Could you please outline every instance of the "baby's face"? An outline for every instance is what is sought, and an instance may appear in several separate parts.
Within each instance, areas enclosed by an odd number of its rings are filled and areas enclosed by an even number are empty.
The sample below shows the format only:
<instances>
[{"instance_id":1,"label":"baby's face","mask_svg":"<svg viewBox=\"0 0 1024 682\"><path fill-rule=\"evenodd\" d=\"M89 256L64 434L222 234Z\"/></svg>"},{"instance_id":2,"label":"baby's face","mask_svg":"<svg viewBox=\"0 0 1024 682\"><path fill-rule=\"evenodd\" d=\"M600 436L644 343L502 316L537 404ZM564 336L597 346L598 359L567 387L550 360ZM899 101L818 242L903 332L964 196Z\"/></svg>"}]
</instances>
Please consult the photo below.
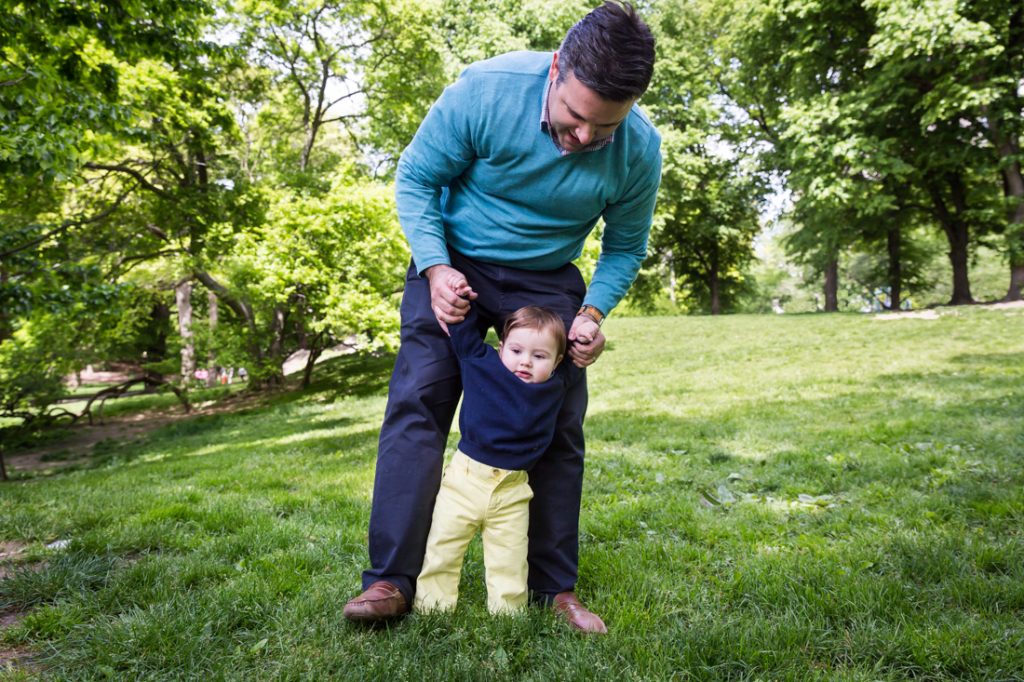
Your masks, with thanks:
<instances>
[{"instance_id":1,"label":"baby's face","mask_svg":"<svg viewBox=\"0 0 1024 682\"><path fill-rule=\"evenodd\" d=\"M557 344L553 335L545 331L520 327L509 332L499 347L499 353L504 366L526 383L541 383L549 378L561 359L557 352Z\"/></svg>"}]
</instances>

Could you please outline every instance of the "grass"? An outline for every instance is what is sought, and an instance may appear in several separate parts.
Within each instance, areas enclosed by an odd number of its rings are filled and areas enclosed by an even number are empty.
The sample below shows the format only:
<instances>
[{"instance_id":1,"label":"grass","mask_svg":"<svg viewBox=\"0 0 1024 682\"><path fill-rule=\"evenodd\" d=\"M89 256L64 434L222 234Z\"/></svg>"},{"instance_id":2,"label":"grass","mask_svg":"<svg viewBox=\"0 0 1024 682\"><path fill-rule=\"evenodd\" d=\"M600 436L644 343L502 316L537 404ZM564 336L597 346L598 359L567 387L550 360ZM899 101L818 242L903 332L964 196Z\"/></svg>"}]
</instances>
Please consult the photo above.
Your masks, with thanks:
<instances>
[{"instance_id":1,"label":"grass","mask_svg":"<svg viewBox=\"0 0 1024 682\"><path fill-rule=\"evenodd\" d=\"M279 395L264 408L182 422L157 431L147 442L114 449L100 467L22 480L0 487L0 539L30 542L25 559L0 586L0 604L26 615L0 635L0 645L36 651L34 672L9 671L10 679L216 679L819 680L1024 680L1024 310L945 309L938 319L879 320L857 315L611 319L605 327L612 346L592 371L579 592L612 629L604 639L574 636L543 608L518 617L492 618L486 613L480 546L471 545L458 609L452 616L410 617L389 627L369 629L349 625L340 617L341 605L356 592L363 567L376 440L391 359L341 357L324 366L310 391ZM71 542L62 552L44 548L58 538Z\"/></svg>"}]
</instances>

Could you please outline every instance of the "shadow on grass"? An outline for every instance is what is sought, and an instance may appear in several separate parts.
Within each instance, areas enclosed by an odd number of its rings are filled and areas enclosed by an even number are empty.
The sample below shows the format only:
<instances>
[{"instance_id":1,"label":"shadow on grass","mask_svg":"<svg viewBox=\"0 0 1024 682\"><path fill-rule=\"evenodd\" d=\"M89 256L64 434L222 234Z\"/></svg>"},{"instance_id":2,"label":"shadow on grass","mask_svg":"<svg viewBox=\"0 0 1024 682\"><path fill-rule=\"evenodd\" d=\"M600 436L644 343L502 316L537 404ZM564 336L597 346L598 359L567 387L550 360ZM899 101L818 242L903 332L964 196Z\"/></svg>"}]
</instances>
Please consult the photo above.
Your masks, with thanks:
<instances>
[{"instance_id":1,"label":"shadow on grass","mask_svg":"<svg viewBox=\"0 0 1024 682\"><path fill-rule=\"evenodd\" d=\"M363 398L386 393L388 383L395 360L394 354L353 354L334 358L317 365L313 375L311 386L301 394L322 394L335 401L345 397Z\"/></svg>"},{"instance_id":2,"label":"shadow on grass","mask_svg":"<svg viewBox=\"0 0 1024 682\"><path fill-rule=\"evenodd\" d=\"M994 365L1002 367L1016 367L1024 371L1024 352L1009 352L1005 353L977 354L963 354L952 357L951 362L959 364L972 365Z\"/></svg>"}]
</instances>

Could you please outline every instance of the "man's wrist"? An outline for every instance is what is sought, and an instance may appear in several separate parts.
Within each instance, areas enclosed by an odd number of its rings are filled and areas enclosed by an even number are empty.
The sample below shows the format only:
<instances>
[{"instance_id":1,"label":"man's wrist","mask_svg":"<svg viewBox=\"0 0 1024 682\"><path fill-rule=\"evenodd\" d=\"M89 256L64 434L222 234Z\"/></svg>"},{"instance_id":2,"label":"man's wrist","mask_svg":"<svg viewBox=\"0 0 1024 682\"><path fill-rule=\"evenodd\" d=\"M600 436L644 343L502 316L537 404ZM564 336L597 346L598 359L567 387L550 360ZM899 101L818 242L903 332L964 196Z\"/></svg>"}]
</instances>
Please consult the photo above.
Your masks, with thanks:
<instances>
[{"instance_id":1,"label":"man's wrist","mask_svg":"<svg viewBox=\"0 0 1024 682\"><path fill-rule=\"evenodd\" d=\"M431 279L433 275L442 272L446 268L450 268L451 266L447 264L443 263L438 263L428 267L422 271L422 275L429 280Z\"/></svg>"},{"instance_id":2,"label":"man's wrist","mask_svg":"<svg viewBox=\"0 0 1024 682\"><path fill-rule=\"evenodd\" d=\"M600 327L605 319L604 313L594 306L587 304L583 304L577 313L577 316L587 317L593 321Z\"/></svg>"}]
</instances>

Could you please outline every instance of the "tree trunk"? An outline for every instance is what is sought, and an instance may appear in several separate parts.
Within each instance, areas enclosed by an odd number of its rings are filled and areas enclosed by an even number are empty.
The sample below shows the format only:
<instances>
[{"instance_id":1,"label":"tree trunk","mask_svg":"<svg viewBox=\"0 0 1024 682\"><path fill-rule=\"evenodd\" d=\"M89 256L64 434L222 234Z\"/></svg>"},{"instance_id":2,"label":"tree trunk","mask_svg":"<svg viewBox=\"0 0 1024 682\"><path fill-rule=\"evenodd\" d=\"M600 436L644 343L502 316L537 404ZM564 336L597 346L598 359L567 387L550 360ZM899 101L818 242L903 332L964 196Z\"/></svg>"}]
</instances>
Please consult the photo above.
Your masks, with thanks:
<instances>
[{"instance_id":1,"label":"tree trunk","mask_svg":"<svg viewBox=\"0 0 1024 682\"><path fill-rule=\"evenodd\" d=\"M304 370L303 379L301 385L304 389L309 387L311 383L311 377L316 361L322 353L323 349L323 338L324 334L321 330L314 338L308 349L309 355Z\"/></svg>"},{"instance_id":2,"label":"tree trunk","mask_svg":"<svg viewBox=\"0 0 1024 682\"><path fill-rule=\"evenodd\" d=\"M268 355L276 361L282 357L284 344L284 337L286 321L286 311L280 306L275 306L273 313L271 328L271 343L269 349Z\"/></svg>"},{"instance_id":3,"label":"tree trunk","mask_svg":"<svg viewBox=\"0 0 1024 682\"><path fill-rule=\"evenodd\" d=\"M968 262L969 258L968 247L969 232L967 226L961 221L957 221L947 228L947 237L950 243L950 250L948 254L953 272L953 291L949 305L960 305L969 304L974 302L970 289L968 269Z\"/></svg>"},{"instance_id":4,"label":"tree trunk","mask_svg":"<svg viewBox=\"0 0 1024 682\"><path fill-rule=\"evenodd\" d=\"M891 227L887 233L888 265L888 282L890 290L890 301L889 310L899 310L901 305L901 232L899 227Z\"/></svg>"},{"instance_id":5,"label":"tree trunk","mask_svg":"<svg viewBox=\"0 0 1024 682\"><path fill-rule=\"evenodd\" d=\"M258 341L261 336L257 329L255 315L250 304L243 298L238 297L204 270L197 269L192 272L195 277L218 296L219 300L224 302L244 323L248 332L247 351L253 363L250 367L249 377L262 384L262 379L256 379L260 374L252 375L255 368L264 366L265 355ZM279 383L279 378L274 380L274 383Z\"/></svg>"},{"instance_id":6,"label":"tree trunk","mask_svg":"<svg viewBox=\"0 0 1024 682\"><path fill-rule=\"evenodd\" d=\"M709 275L709 281L708 285L711 290L711 314L716 315L722 313L722 304L719 293L718 271L713 269Z\"/></svg>"},{"instance_id":7,"label":"tree trunk","mask_svg":"<svg viewBox=\"0 0 1024 682\"><path fill-rule=\"evenodd\" d=\"M673 306L677 305L676 286L676 277L673 254L670 249L665 256L665 262L668 269L669 281L669 299Z\"/></svg>"},{"instance_id":8,"label":"tree trunk","mask_svg":"<svg viewBox=\"0 0 1024 682\"><path fill-rule=\"evenodd\" d=\"M0 342L4 341L12 335L12 322L5 310L0 310ZM9 279L9 272L5 263L0 259L0 288L4 287L7 283Z\"/></svg>"},{"instance_id":9,"label":"tree trunk","mask_svg":"<svg viewBox=\"0 0 1024 682\"><path fill-rule=\"evenodd\" d=\"M711 315L718 315L721 313L720 290L719 263L719 252L717 243L713 245L711 252L711 261L708 276L708 281L711 299Z\"/></svg>"},{"instance_id":10,"label":"tree trunk","mask_svg":"<svg viewBox=\"0 0 1024 682\"><path fill-rule=\"evenodd\" d=\"M216 385L219 378L216 373L216 354L213 341L218 323L218 299L214 292L208 291L208 314L210 333L210 342L207 361L208 373L208 377L206 383L208 387Z\"/></svg>"},{"instance_id":11,"label":"tree trunk","mask_svg":"<svg viewBox=\"0 0 1024 682\"><path fill-rule=\"evenodd\" d=\"M824 293L825 303L824 312L838 312L838 257L832 257L826 266L825 270Z\"/></svg>"},{"instance_id":12,"label":"tree trunk","mask_svg":"<svg viewBox=\"0 0 1024 682\"><path fill-rule=\"evenodd\" d=\"M1007 197L1011 202L1011 207L1007 229L1007 243L1010 261L1010 284L1003 301L1018 301L1022 299L1022 288L1024 288L1024 176L1020 162L1016 162L1003 170L1005 193Z\"/></svg>"},{"instance_id":13,"label":"tree trunk","mask_svg":"<svg viewBox=\"0 0 1024 682\"><path fill-rule=\"evenodd\" d=\"M959 176L955 174L947 174L946 182L951 191L955 212L950 210L938 187L934 183L928 186L937 217L947 238L950 249L948 253L953 275L953 290L949 305L969 304L974 302L970 290L968 265L969 227L963 215L966 208L966 196Z\"/></svg>"},{"instance_id":14,"label":"tree trunk","mask_svg":"<svg viewBox=\"0 0 1024 682\"><path fill-rule=\"evenodd\" d=\"M195 357L194 339L192 329L192 308L191 301L192 285L191 280L186 279L175 286L175 295L178 312L178 320L179 330L183 343L181 351L181 384L186 387L194 374L196 366Z\"/></svg>"},{"instance_id":15,"label":"tree trunk","mask_svg":"<svg viewBox=\"0 0 1024 682\"><path fill-rule=\"evenodd\" d=\"M1022 291L1024 291L1024 263L1019 264L1011 264L1011 273L1010 284L1006 295L1003 300L1006 301L1017 301L1022 300Z\"/></svg>"},{"instance_id":16,"label":"tree trunk","mask_svg":"<svg viewBox=\"0 0 1024 682\"><path fill-rule=\"evenodd\" d=\"M1004 194L1009 201L1009 210L1006 236L1010 265L1010 283L1003 301L1012 301L1021 300L1024 283L1024 175L1020 160L1020 138L1013 132L1007 134L1001 126L998 112L990 112L987 107L982 107L992 142L998 154L1003 178ZM1024 12L1018 11L1010 21L1016 22L1018 38L1024 38L1024 28L1021 23ZM1019 103L1014 109L1020 111Z\"/></svg>"},{"instance_id":17,"label":"tree trunk","mask_svg":"<svg viewBox=\"0 0 1024 682\"><path fill-rule=\"evenodd\" d=\"M153 334L152 340L147 346L144 352L147 363L157 363L165 359L167 354L167 338L170 322L170 307L162 301L156 301L151 309L150 315ZM145 375L155 381L163 381L163 373L150 369L145 369Z\"/></svg>"}]
</instances>

